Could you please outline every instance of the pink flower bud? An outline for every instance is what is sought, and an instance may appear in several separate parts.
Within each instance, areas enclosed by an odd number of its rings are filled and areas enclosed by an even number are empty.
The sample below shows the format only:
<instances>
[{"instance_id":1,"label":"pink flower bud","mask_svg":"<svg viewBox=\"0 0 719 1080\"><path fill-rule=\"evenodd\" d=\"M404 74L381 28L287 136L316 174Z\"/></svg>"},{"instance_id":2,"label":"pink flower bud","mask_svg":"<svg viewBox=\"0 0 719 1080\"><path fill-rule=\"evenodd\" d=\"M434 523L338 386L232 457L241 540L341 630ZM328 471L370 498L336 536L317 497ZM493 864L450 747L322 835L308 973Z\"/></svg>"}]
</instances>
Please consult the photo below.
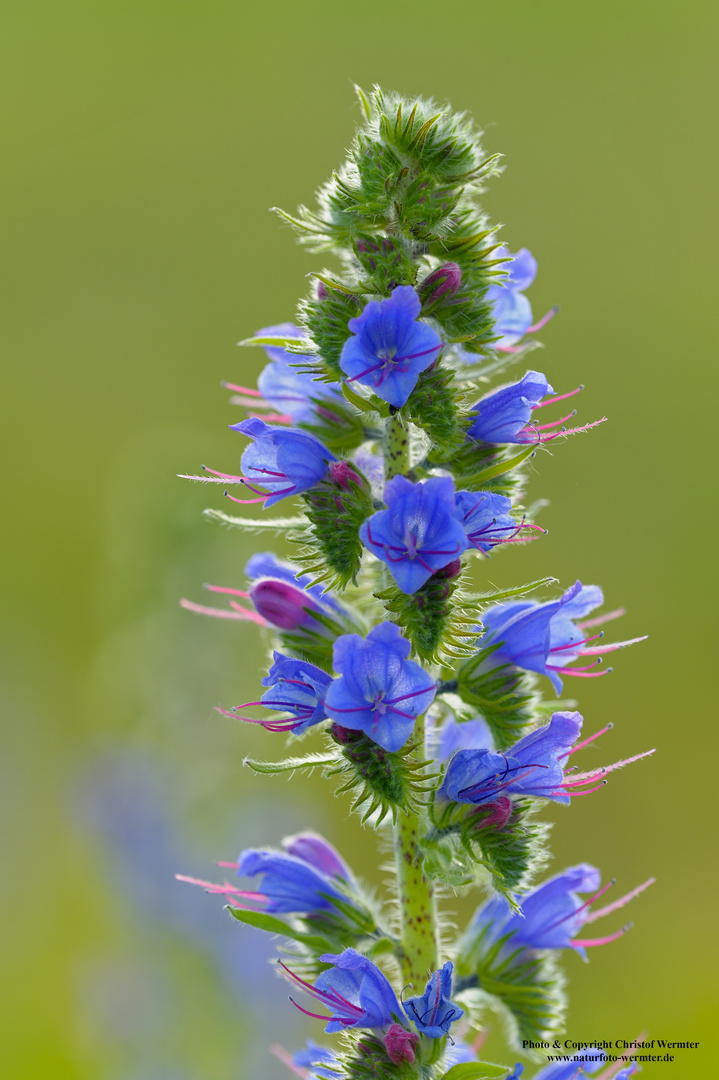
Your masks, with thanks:
<instances>
[{"instance_id":1,"label":"pink flower bud","mask_svg":"<svg viewBox=\"0 0 719 1080\"><path fill-rule=\"evenodd\" d=\"M320 302L326 299L328 295L328 291L326 287L322 281L318 281L317 286L317 298Z\"/></svg>"},{"instance_id":2,"label":"pink flower bud","mask_svg":"<svg viewBox=\"0 0 719 1080\"><path fill-rule=\"evenodd\" d=\"M390 1060L397 1065L405 1061L413 1065L416 1058L415 1050L419 1040L419 1034L408 1031L396 1023L390 1026L384 1038L385 1047Z\"/></svg>"},{"instance_id":3,"label":"pink flower bud","mask_svg":"<svg viewBox=\"0 0 719 1080\"><path fill-rule=\"evenodd\" d=\"M442 266L429 275L424 281L420 283L417 290L422 300L424 309L434 306L442 299L450 299L459 289L461 282L461 271L459 265L450 262Z\"/></svg>"},{"instance_id":4,"label":"pink flower bud","mask_svg":"<svg viewBox=\"0 0 719 1080\"><path fill-rule=\"evenodd\" d=\"M319 629L319 624L308 613L307 609L320 611L319 607L305 591L287 582L272 578L260 578L249 587L249 595L257 612L271 625L282 630L295 630L308 627Z\"/></svg>"},{"instance_id":5,"label":"pink flower bud","mask_svg":"<svg viewBox=\"0 0 719 1080\"><path fill-rule=\"evenodd\" d=\"M435 572L432 576L437 579L445 579L450 580L456 578L460 573L462 569L462 564L461 559L457 558Z\"/></svg>"},{"instance_id":6,"label":"pink flower bud","mask_svg":"<svg viewBox=\"0 0 719 1080\"><path fill-rule=\"evenodd\" d=\"M364 486L363 479L352 467L349 462L342 460L340 461L335 461L330 464L330 477L343 490L348 491L350 488L350 481L362 489Z\"/></svg>"},{"instance_id":7,"label":"pink flower bud","mask_svg":"<svg viewBox=\"0 0 719 1080\"><path fill-rule=\"evenodd\" d=\"M500 828L506 825L512 813L512 804L511 799L507 796L499 796L493 802L485 804L482 808L483 811L490 810L489 814L478 822L477 829L484 829L489 827Z\"/></svg>"}]
</instances>

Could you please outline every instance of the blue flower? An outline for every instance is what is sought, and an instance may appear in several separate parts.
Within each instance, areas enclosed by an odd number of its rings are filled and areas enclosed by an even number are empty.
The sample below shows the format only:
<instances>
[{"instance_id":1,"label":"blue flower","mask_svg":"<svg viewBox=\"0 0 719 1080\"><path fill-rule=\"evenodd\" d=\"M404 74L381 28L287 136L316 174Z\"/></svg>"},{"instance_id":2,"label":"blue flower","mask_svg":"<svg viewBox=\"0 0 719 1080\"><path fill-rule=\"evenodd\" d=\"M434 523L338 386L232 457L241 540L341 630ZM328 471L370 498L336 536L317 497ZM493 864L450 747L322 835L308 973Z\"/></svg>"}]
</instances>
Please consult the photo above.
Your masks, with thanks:
<instances>
[{"instance_id":1,"label":"blue flower","mask_svg":"<svg viewBox=\"0 0 719 1080\"><path fill-rule=\"evenodd\" d=\"M324 1016L309 1012L293 1001L301 1011L316 1018L328 1020L325 1031L330 1033L350 1028L382 1028L400 1019L402 1011L393 989L385 976L375 964L351 947L338 954L322 954L319 958L322 962L333 965L332 969L324 971L318 976L313 985L301 979L280 962L280 966L295 983L331 1012L331 1016Z\"/></svg>"},{"instance_id":2,"label":"blue flower","mask_svg":"<svg viewBox=\"0 0 719 1080\"><path fill-rule=\"evenodd\" d=\"M442 798L452 801L480 805L494 800L501 795L537 796L568 804L571 797L563 786L564 780L563 766L569 751L580 735L583 720L579 713L554 713L549 724L525 736L505 753L494 753L487 749L461 749L451 759L439 793Z\"/></svg>"},{"instance_id":3,"label":"blue flower","mask_svg":"<svg viewBox=\"0 0 719 1080\"><path fill-rule=\"evenodd\" d=\"M402 476L396 476L385 485L384 498L388 508L374 514L361 526L360 536L365 546L387 565L401 591L407 594L414 593L437 571L455 560L469 546L465 532L456 515L454 485L450 477L435 478L414 484Z\"/></svg>"},{"instance_id":4,"label":"blue flower","mask_svg":"<svg viewBox=\"0 0 719 1080\"><path fill-rule=\"evenodd\" d=\"M348 377L348 382L356 381L371 388L381 399L398 408L405 404L416 385L420 374L438 358L442 345L440 337L429 325L417 321L421 308L420 298L411 286L401 286L394 289L389 299L368 302L360 316L349 320L348 326L353 335L344 344L340 358L340 366Z\"/></svg>"},{"instance_id":5,"label":"blue flower","mask_svg":"<svg viewBox=\"0 0 719 1080\"><path fill-rule=\"evenodd\" d=\"M242 470L246 477L236 482L242 482L260 497L251 502L263 501L267 507L275 504L285 497L301 493L314 487L326 476L330 462L337 459L318 439L306 432L286 429L265 424L260 418L252 417L230 427L253 440L242 455ZM259 485L267 491L254 488L255 484ZM226 478L232 483L234 478Z\"/></svg>"},{"instance_id":6,"label":"blue flower","mask_svg":"<svg viewBox=\"0 0 719 1080\"><path fill-rule=\"evenodd\" d=\"M317 401L325 400L329 403L340 403L344 401L339 383L329 384L313 378L310 374L298 372L296 367L291 366L314 358L290 353L280 347L266 346L265 351L271 361L260 374L257 386L263 398L279 412L290 416L295 424L316 422ZM302 338L302 331L290 322L257 330L256 337L278 336Z\"/></svg>"},{"instance_id":7,"label":"blue flower","mask_svg":"<svg viewBox=\"0 0 719 1080\"><path fill-rule=\"evenodd\" d=\"M602 645L587 644L603 636L602 632L589 638L585 636L584 627L601 623L622 614L621 610L577 626L573 620L581 619L603 603L603 595L599 586L584 586L578 581L557 600L540 603L533 601L519 601L493 605L482 614L484 633L480 639L480 646L497 646L483 663L486 669L507 664L548 676L558 695L562 690L562 675L577 675L581 677L594 677L611 671L594 672L586 668L569 668L569 664L581 657L599 656L643 640L639 638ZM589 667L593 667L602 660L596 660Z\"/></svg>"},{"instance_id":8,"label":"blue flower","mask_svg":"<svg viewBox=\"0 0 719 1080\"><path fill-rule=\"evenodd\" d=\"M477 944L484 950L490 950L502 939L506 939L502 948L505 955L524 949L551 949L572 948L586 960L586 948L602 945L618 939L626 932L628 926L604 937L580 940L576 938L583 925L622 907L652 884L654 879L650 879L619 899L599 910L591 912L588 907L613 885L613 880L600 889L600 871L588 864L580 864L564 871L515 901L521 904L521 913L515 913L505 897L495 897L476 910L462 944L467 953ZM594 893L588 901L583 901L578 893Z\"/></svg>"},{"instance_id":9,"label":"blue flower","mask_svg":"<svg viewBox=\"0 0 719 1080\"><path fill-rule=\"evenodd\" d=\"M292 1054L291 1059L293 1065L298 1069L309 1070L307 1074L307 1080L315 1080L315 1078L322 1078L322 1080L337 1080L338 1076L337 1070L322 1067L326 1065L334 1065L337 1061L336 1054L330 1049L318 1044L307 1038L305 1048Z\"/></svg>"},{"instance_id":10,"label":"blue flower","mask_svg":"<svg viewBox=\"0 0 719 1080\"><path fill-rule=\"evenodd\" d=\"M364 732L375 742L386 750L396 752L405 744L413 729L416 718L428 709L435 696L436 686L420 665L407 659L411 646L394 622L377 625L365 638L352 634L339 636L334 645L334 669L341 674L329 687L325 701L325 709L328 715L343 727Z\"/></svg>"},{"instance_id":11,"label":"blue flower","mask_svg":"<svg viewBox=\"0 0 719 1080\"><path fill-rule=\"evenodd\" d=\"M495 258L512 259L501 267L508 275L502 283L491 284L487 292L487 299L492 305L495 324L495 333L500 336L494 347L505 348L513 345L532 329L532 312L530 301L522 294L533 283L537 270L537 263L529 250L523 247L512 256L506 247L502 246L495 253Z\"/></svg>"},{"instance_id":12,"label":"blue flower","mask_svg":"<svg viewBox=\"0 0 719 1080\"><path fill-rule=\"evenodd\" d=\"M245 705L260 704L269 709L291 713L291 719L263 720L255 721L270 731L291 731L296 734L304 733L308 728L328 718L324 708L324 697L332 680L330 676L311 663L292 658L275 651L273 655L274 661L267 676L262 681L262 685L271 688L262 697L259 703L252 702Z\"/></svg>"},{"instance_id":13,"label":"blue flower","mask_svg":"<svg viewBox=\"0 0 719 1080\"><path fill-rule=\"evenodd\" d=\"M261 877L258 895L264 897L263 910L269 913L283 913L310 914L333 909L332 897L347 901L347 896L334 885L330 877L317 870L313 864L302 858L270 849L247 849L240 854L238 862L238 876Z\"/></svg>"},{"instance_id":14,"label":"blue flower","mask_svg":"<svg viewBox=\"0 0 719 1080\"><path fill-rule=\"evenodd\" d=\"M593 1075L607 1063L606 1053L597 1047L589 1047L588 1049L576 1054L564 1061L550 1062L537 1073L532 1080L578 1080L585 1075Z\"/></svg>"},{"instance_id":15,"label":"blue flower","mask_svg":"<svg viewBox=\"0 0 719 1080\"><path fill-rule=\"evenodd\" d=\"M492 391L483 397L474 407L473 411L478 413L468 430L468 435L472 438L495 444L536 442L539 436L529 425L533 408L537 408L545 396L553 391L544 375L535 371L528 371L521 380Z\"/></svg>"},{"instance_id":16,"label":"blue flower","mask_svg":"<svg viewBox=\"0 0 719 1080\"><path fill-rule=\"evenodd\" d=\"M494 752L495 746L493 735L486 721L481 717L474 720L458 722L452 717L448 717L435 736L437 747L435 756L438 761L447 761L456 751L485 749Z\"/></svg>"},{"instance_id":17,"label":"blue flower","mask_svg":"<svg viewBox=\"0 0 719 1080\"><path fill-rule=\"evenodd\" d=\"M453 964L449 961L439 970L434 972L428 982L423 995L411 998L404 1002L405 1011L420 1033L431 1038L440 1038L447 1035L452 1024L464 1015L464 1011L451 1001Z\"/></svg>"},{"instance_id":18,"label":"blue flower","mask_svg":"<svg viewBox=\"0 0 719 1080\"><path fill-rule=\"evenodd\" d=\"M530 423L532 410L567 399L582 390L582 386L566 393L542 400L549 393L554 393L544 374L529 370L521 380L490 392L477 402L473 410L477 414L468 429L468 437L492 444L511 444L546 443L562 436L567 436L588 430L604 422L607 417L578 427L566 428L563 424L577 413L575 409L558 420L543 424Z\"/></svg>"},{"instance_id":19,"label":"blue flower","mask_svg":"<svg viewBox=\"0 0 719 1080\"><path fill-rule=\"evenodd\" d=\"M479 550L487 554L495 545L513 541L524 527L523 523L518 525L510 513L512 506L511 498L488 492L458 491L455 496L456 512L470 544Z\"/></svg>"}]
</instances>

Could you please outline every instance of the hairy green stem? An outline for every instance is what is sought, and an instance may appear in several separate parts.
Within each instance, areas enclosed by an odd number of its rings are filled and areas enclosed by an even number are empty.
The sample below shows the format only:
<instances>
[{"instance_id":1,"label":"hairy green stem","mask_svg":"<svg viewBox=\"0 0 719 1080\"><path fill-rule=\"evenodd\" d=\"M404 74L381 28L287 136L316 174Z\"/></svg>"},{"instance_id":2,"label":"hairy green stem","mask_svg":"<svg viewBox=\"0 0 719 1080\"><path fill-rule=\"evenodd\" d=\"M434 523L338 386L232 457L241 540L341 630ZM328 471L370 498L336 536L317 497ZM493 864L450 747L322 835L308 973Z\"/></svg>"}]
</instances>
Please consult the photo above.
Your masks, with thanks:
<instances>
[{"instance_id":1,"label":"hairy green stem","mask_svg":"<svg viewBox=\"0 0 719 1080\"><path fill-rule=\"evenodd\" d=\"M432 886L423 874L420 846L420 839L426 829L420 814L412 812L407 815L400 814L394 828L394 842L397 889L400 913L400 946L398 951L404 982L412 984L415 993L422 993L429 974L438 967L438 950L435 900ZM385 471L385 480L408 472L410 461L410 442L409 431L398 414L386 420L383 444ZM419 743L414 753L421 760L424 756L424 718L417 720L414 734Z\"/></svg>"},{"instance_id":2,"label":"hairy green stem","mask_svg":"<svg viewBox=\"0 0 719 1080\"><path fill-rule=\"evenodd\" d=\"M386 419L383 441L383 447L385 482L398 474L406 474L409 470L409 447L410 437L408 428L404 424L399 413Z\"/></svg>"},{"instance_id":3,"label":"hairy green stem","mask_svg":"<svg viewBox=\"0 0 719 1080\"><path fill-rule=\"evenodd\" d=\"M415 994L421 994L430 973L438 967L438 949L435 899L432 885L423 875L420 840L426 829L421 816L414 811L406 815L399 815L394 828L394 842L397 886L400 914L400 945L399 956L404 982L412 984ZM414 732L421 740L415 754L421 754L424 743L424 720L419 719Z\"/></svg>"}]
</instances>

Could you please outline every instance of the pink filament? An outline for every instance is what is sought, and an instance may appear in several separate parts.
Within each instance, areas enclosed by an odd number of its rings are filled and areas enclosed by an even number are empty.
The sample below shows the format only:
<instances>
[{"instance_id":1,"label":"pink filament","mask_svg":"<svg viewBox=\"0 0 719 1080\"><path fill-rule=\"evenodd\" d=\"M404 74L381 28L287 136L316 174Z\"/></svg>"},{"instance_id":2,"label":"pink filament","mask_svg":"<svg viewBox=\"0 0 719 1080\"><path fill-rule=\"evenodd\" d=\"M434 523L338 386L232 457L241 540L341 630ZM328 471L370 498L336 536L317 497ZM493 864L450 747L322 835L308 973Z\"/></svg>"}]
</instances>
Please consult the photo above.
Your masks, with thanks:
<instances>
[{"instance_id":1,"label":"pink filament","mask_svg":"<svg viewBox=\"0 0 719 1080\"><path fill-rule=\"evenodd\" d=\"M656 881L655 877L650 877L649 879L619 899L600 909L589 913L584 922L589 923L596 920L621 908L635 898Z\"/></svg>"},{"instance_id":2,"label":"pink filament","mask_svg":"<svg viewBox=\"0 0 719 1080\"><path fill-rule=\"evenodd\" d=\"M269 499L269 494L265 494L253 499L243 500L230 495L229 492L225 492L225 496L235 503L242 505L251 505L265 502L268 497Z\"/></svg>"},{"instance_id":3,"label":"pink filament","mask_svg":"<svg viewBox=\"0 0 719 1080\"><path fill-rule=\"evenodd\" d=\"M608 731L612 729L613 725L610 723L595 733L584 740L558 755L558 757L566 757L576 752L592 742Z\"/></svg>"},{"instance_id":4,"label":"pink filament","mask_svg":"<svg viewBox=\"0 0 719 1080\"><path fill-rule=\"evenodd\" d=\"M618 650L647 639L648 635L644 635L639 637L619 642L610 643L602 646L594 646L588 649L582 650L582 655L590 656L595 655L600 655Z\"/></svg>"},{"instance_id":5,"label":"pink filament","mask_svg":"<svg viewBox=\"0 0 719 1080\"><path fill-rule=\"evenodd\" d=\"M575 624L581 630L601 625L620 617L626 614L626 609L620 607L610 612L593 618L588 620L584 620Z\"/></svg>"},{"instance_id":6,"label":"pink filament","mask_svg":"<svg viewBox=\"0 0 719 1080\"><path fill-rule=\"evenodd\" d=\"M550 654L552 654L560 651L569 650L580 649L580 647L590 641L603 637L603 632L582 640L578 642L571 642L567 644L550 648ZM587 650L581 650L584 654Z\"/></svg>"},{"instance_id":7,"label":"pink filament","mask_svg":"<svg viewBox=\"0 0 719 1080\"><path fill-rule=\"evenodd\" d=\"M581 385L573 390L564 394L546 398L533 408L541 408L559 402L577 394L585 388Z\"/></svg>"},{"instance_id":8,"label":"pink filament","mask_svg":"<svg viewBox=\"0 0 719 1080\"><path fill-rule=\"evenodd\" d=\"M269 1048L270 1052L276 1057L292 1072L301 1078L301 1080L306 1080L310 1075L309 1069L303 1068L296 1066L290 1053L285 1048L278 1044L272 1044Z\"/></svg>"},{"instance_id":9,"label":"pink filament","mask_svg":"<svg viewBox=\"0 0 719 1080\"><path fill-rule=\"evenodd\" d=\"M204 584L203 588L208 591L232 595L238 596L247 599L249 598L249 594L250 593L229 587L216 586L209 584Z\"/></svg>"},{"instance_id":10,"label":"pink filament","mask_svg":"<svg viewBox=\"0 0 719 1080\"><path fill-rule=\"evenodd\" d=\"M559 311L559 307L555 305L536 323L527 328L526 333L533 333L542 329Z\"/></svg>"},{"instance_id":11,"label":"pink filament","mask_svg":"<svg viewBox=\"0 0 719 1080\"><path fill-rule=\"evenodd\" d=\"M266 625L264 619L256 613L243 608L238 605L232 605L236 609L232 611L220 609L198 604L184 598L180 599L180 606L187 610L200 614L217 618L231 619L241 621L253 621L263 626Z\"/></svg>"},{"instance_id":12,"label":"pink filament","mask_svg":"<svg viewBox=\"0 0 719 1080\"><path fill-rule=\"evenodd\" d=\"M261 392L258 390L250 388L224 381L221 384L223 388L252 397L261 398L262 396Z\"/></svg>"},{"instance_id":13,"label":"pink filament","mask_svg":"<svg viewBox=\"0 0 719 1080\"><path fill-rule=\"evenodd\" d=\"M589 939L574 939L572 943L572 947L579 947L590 948L607 944L620 938L628 931L629 927L627 926L614 933L601 938Z\"/></svg>"},{"instance_id":14,"label":"pink filament","mask_svg":"<svg viewBox=\"0 0 719 1080\"><path fill-rule=\"evenodd\" d=\"M255 417L271 423L279 423L289 425L293 424L293 419L291 415L278 413L265 413L264 415L252 412L248 412L248 417Z\"/></svg>"}]
</instances>

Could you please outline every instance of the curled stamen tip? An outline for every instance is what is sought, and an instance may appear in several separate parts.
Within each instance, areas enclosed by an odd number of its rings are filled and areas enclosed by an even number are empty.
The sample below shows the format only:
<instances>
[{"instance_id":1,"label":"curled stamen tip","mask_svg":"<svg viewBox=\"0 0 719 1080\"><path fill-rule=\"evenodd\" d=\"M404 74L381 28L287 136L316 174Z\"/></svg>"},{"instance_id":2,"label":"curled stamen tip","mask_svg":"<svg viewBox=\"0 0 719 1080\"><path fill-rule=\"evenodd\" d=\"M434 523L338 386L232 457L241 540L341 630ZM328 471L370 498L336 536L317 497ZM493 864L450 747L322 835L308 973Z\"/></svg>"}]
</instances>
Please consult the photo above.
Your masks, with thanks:
<instances>
[{"instance_id":1,"label":"curled stamen tip","mask_svg":"<svg viewBox=\"0 0 719 1080\"><path fill-rule=\"evenodd\" d=\"M612 729L614 726L614 722L610 722L606 725L607 729Z\"/></svg>"},{"instance_id":2,"label":"curled stamen tip","mask_svg":"<svg viewBox=\"0 0 719 1080\"><path fill-rule=\"evenodd\" d=\"M581 391L583 391L585 387L585 384L580 384L578 388Z\"/></svg>"},{"instance_id":3,"label":"curled stamen tip","mask_svg":"<svg viewBox=\"0 0 719 1080\"><path fill-rule=\"evenodd\" d=\"M629 922L623 926L622 929L623 932L627 932L631 930L634 926L633 922Z\"/></svg>"},{"instance_id":4,"label":"curled stamen tip","mask_svg":"<svg viewBox=\"0 0 719 1080\"><path fill-rule=\"evenodd\" d=\"M223 494L225 497L229 497L229 493L228 490L225 490L223 493Z\"/></svg>"},{"instance_id":5,"label":"curled stamen tip","mask_svg":"<svg viewBox=\"0 0 719 1080\"><path fill-rule=\"evenodd\" d=\"M606 673L614 672L613 671L613 667L610 667L606 669Z\"/></svg>"},{"instance_id":6,"label":"curled stamen tip","mask_svg":"<svg viewBox=\"0 0 719 1080\"><path fill-rule=\"evenodd\" d=\"M577 415L578 410L575 408L571 413L570 415L573 417Z\"/></svg>"},{"instance_id":7,"label":"curled stamen tip","mask_svg":"<svg viewBox=\"0 0 719 1080\"><path fill-rule=\"evenodd\" d=\"M616 884L616 878L612 878L609 883L612 886Z\"/></svg>"}]
</instances>

